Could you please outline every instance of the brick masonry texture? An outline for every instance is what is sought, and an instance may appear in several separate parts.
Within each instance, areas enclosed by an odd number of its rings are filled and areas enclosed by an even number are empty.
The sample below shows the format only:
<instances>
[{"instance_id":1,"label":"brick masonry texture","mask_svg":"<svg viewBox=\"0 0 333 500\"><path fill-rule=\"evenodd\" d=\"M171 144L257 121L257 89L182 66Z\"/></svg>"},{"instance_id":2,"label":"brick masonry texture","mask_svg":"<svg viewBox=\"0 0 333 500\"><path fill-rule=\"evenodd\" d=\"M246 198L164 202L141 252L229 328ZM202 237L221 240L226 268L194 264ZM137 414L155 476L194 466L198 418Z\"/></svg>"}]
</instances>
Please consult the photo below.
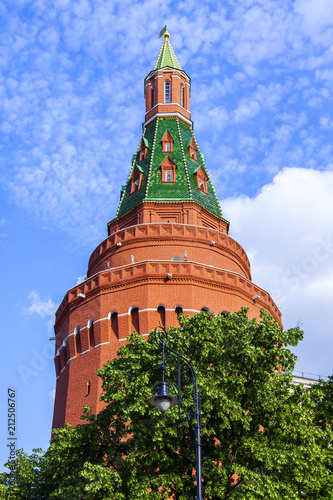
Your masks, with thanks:
<instances>
[{"instance_id":1,"label":"brick masonry texture","mask_svg":"<svg viewBox=\"0 0 333 500\"><path fill-rule=\"evenodd\" d=\"M204 309L220 314L226 311L237 311L243 306L249 307L249 316L258 318L262 307L281 325L281 314L268 293L252 282L249 259L241 245L228 235L229 223L224 218L206 167L204 158L196 141L190 123L189 90L190 80L175 58L169 41L165 39L156 67L145 80L146 96L146 114L152 121L146 125L137 152L132 159L132 165L115 218L108 225L108 237L93 251L88 264L87 279L67 292L56 313L55 332L56 337L55 362L57 380L53 427L62 427L68 422L74 425L80 423L84 405L88 405L96 414L103 406L99 399L102 388L97 372L109 359L113 359L132 330L146 337L157 325L178 326L177 315L179 311L192 315ZM167 77L170 81L171 104L164 104L164 81ZM162 179L162 169L174 168L172 183ZM182 81L185 86L185 108L180 107L180 94ZM155 93L156 105L152 103L151 85L156 85ZM198 174L205 183L205 189L200 189ZM167 141L173 143L169 152L163 144Z\"/></svg>"}]
</instances>

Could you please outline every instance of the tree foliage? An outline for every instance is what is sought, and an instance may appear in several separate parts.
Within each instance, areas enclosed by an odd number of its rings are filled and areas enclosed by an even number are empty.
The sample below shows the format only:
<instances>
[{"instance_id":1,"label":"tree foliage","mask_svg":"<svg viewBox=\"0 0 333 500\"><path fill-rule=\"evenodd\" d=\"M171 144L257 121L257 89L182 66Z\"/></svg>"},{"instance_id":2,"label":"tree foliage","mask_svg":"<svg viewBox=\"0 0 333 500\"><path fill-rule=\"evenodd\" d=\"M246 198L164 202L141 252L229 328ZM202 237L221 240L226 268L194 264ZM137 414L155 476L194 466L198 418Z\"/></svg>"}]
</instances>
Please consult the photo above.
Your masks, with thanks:
<instances>
[{"instance_id":1,"label":"tree foliage","mask_svg":"<svg viewBox=\"0 0 333 500\"><path fill-rule=\"evenodd\" d=\"M296 327L285 332L262 310L260 322L248 318L246 308L237 313L227 313L224 317L202 312L190 318L181 316L180 328L169 328L169 345L190 360L195 368L202 397L202 417L203 497L207 500L230 498L251 499L328 499L333 498L331 469L332 453L329 444L332 440L332 427L325 408L325 393L329 405L327 388L317 387L316 394L291 384L295 357L286 346L296 346L303 333ZM127 345L122 346L116 358L108 362L99 372L103 380L102 400L106 403L105 409L95 416L85 407L86 424L56 430L47 453L36 452L28 458L21 450L17 458L15 483L6 488L8 477L2 474L2 498L32 499L53 498L70 499L74 498L128 500L194 499L196 495L195 476L195 440L190 426L179 420L178 410L175 406L162 415L146 402L156 390L161 375L160 366L161 354L152 331L147 341L138 335L132 334ZM184 394L189 394L190 388L185 385ZM170 367L170 378L176 376Z\"/></svg>"}]
</instances>

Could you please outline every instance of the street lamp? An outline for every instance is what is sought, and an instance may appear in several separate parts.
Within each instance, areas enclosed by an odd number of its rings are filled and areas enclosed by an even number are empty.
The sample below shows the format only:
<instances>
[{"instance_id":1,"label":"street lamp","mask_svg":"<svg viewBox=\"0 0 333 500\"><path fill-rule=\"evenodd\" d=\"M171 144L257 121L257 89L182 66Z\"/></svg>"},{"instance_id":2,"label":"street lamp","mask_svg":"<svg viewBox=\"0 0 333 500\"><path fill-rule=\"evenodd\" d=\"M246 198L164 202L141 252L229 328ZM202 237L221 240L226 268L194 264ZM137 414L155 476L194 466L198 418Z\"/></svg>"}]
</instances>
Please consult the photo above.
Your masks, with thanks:
<instances>
[{"instance_id":1,"label":"street lamp","mask_svg":"<svg viewBox=\"0 0 333 500\"><path fill-rule=\"evenodd\" d=\"M197 490L197 500L203 500L202 493L201 453L201 412L200 397L197 386L197 377L194 369L191 363L183 356L169 347L167 344L168 340L168 334L164 327L160 326L155 328L155 339L157 343L162 349L162 363L161 367L162 373L162 381L158 385L158 390L157 395L150 398L149 403L153 406L155 406L163 413L178 403L178 407L179 417L183 420L189 422L195 436L196 448L196 468ZM185 400L181 398L181 389L182 377L187 386L193 386L193 401L190 409L186 408ZM177 374L177 386L170 380L166 362L170 368L173 362L176 362ZM177 393L177 397L169 395L169 384L164 380L166 376ZM195 419L195 425L191 422ZM181 416L183 411L184 417Z\"/></svg>"}]
</instances>

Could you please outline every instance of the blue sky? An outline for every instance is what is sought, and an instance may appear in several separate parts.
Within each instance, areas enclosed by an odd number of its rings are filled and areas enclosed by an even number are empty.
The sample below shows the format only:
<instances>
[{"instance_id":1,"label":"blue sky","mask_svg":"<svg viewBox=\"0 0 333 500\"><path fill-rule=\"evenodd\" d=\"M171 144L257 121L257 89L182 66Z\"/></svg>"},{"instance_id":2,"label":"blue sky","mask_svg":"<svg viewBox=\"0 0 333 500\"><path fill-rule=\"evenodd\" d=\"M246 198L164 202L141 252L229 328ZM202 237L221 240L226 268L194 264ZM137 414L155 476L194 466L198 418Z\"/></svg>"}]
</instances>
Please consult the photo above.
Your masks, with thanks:
<instances>
[{"instance_id":1,"label":"blue sky","mask_svg":"<svg viewBox=\"0 0 333 500\"><path fill-rule=\"evenodd\" d=\"M181 66L192 78L191 109L195 135L206 162L225 216L230 222L230 234L245 248L251 261L253 281L269 292L281 310L285 328L301 324L306 337L296 352L298 356L297 370L324 375L332 374L333 331L330 315L333 299L333 151L332 147L333 35L333 3L329 0L231 0L224 2L203 1L70 0L5 1L0 4L0 137L0 241L2 269L2 330L3 360L1 364L1 464L7 460L6 394L9 386L17 390L18 446L30 452L33 447L47 448L51 427L55 381L52 343L54 312L67 290L85 275L90 254L98 243L107 236L106 225L115 215L121 186L127 179L132 155L138 148L144 116L143 79L154 66L161 46L158 34L167 21L170 40Z\"/></svg>"}]
</instances>

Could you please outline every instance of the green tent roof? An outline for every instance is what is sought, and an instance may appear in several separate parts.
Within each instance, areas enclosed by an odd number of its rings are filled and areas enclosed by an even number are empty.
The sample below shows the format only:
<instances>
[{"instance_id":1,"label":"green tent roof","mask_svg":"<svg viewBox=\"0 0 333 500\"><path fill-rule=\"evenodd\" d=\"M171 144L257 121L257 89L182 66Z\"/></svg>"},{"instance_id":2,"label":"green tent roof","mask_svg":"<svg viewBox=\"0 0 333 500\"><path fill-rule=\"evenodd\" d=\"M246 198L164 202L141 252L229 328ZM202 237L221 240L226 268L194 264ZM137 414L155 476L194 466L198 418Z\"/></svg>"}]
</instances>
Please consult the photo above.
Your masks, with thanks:
<instances>
[{"instance_id":1,"label":"green tent roof","mask_svg":"<svg viewBox=\"0 0 333 500\"><path fill-rule=\"evenodd\" d=\"M181 70L180 64L179 63L176 57L172 47L168 39L166 38L165 38L161 48L161 50L154 69L155 70L165 67L169 67Z\"/></svg>"},{"instance_id":2,"label":"green tent roof","mask_svg":"<svg viewBox=\"0 0 333 500\"><path fill-rule=\"evenodd\" d=\"M140 161L139 147L130 171L125 190L123 191L117 213L117 219L130 211L139 203L147 201L163 202L164 201L175 202L192 201L197 203L210 212L217 216L222 218L222 212L206 168L203 157L197 145L197 161L191 158L188 146L194 136L191 127L175 117L159 118L148 125L143 134L144 142L148 141L151 146L147 151L145 159ZM176 165L176 174L175 183L162 183L160 166L168 155ZM136 165L143 174L140 189L131 194L131 178ZM198 188L195 174L201 166L207 175L207 195ZM162 139L167 129L171 135L173 140L172 153L163 153L162 144Z\"/></svg>"}]
</instances>

